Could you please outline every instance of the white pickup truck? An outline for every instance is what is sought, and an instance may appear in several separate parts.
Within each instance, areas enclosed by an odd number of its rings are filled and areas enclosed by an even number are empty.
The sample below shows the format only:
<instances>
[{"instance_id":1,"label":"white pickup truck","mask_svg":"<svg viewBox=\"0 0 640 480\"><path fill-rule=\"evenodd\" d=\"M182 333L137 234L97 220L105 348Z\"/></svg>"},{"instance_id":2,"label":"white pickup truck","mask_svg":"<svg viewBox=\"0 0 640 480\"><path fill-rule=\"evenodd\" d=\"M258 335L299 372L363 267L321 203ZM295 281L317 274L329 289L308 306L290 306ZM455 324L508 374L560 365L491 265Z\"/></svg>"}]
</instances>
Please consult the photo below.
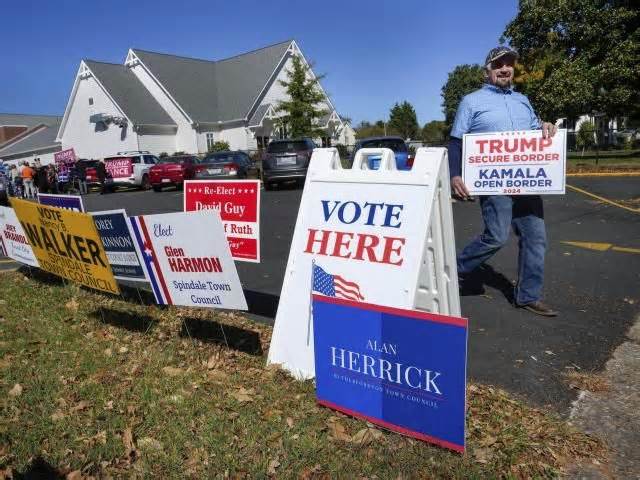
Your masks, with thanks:
<instances>
[{"instance_id":1,"label":"white pickup truck","mask_svg":"<svg viewBox=\"0 0 640 480\"><path fill-rule=\"evenodd\" d=\"M149 173L150 168L154 165L158 163L159 159L147 151L128 151L124 152L119 152L114 156L104 158L107 175L113 179L113 186L137 186L144 190L151 188Z\"/></svg>"}]
</instances>

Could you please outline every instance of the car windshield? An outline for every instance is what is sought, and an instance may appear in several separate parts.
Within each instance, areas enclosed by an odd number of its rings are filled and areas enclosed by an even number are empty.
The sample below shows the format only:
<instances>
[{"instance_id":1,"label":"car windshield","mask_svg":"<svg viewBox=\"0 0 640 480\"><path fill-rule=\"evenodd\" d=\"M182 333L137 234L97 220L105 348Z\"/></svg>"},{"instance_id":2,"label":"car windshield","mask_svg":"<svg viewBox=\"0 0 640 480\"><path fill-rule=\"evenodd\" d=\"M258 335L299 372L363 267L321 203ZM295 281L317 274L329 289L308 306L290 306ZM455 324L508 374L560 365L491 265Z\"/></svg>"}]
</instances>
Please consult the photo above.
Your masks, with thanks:
<instances>
[{"instance_id":1,"label":"car windshield","mask_svg":"<svg viewBox=\"0 0 640 480\"><path fill-rule=\"evenodd\" d=\"M268 145L267 152L270 153L293 153L299 151L308 149L306 142L302 141L284 141L280 142L273 142Z\"/></svg>"},{"instance_id":2,"label":"car windshield","mask_svg":"<svg viewBox=\"0 0 640 480\"><path fill-rule=\"evenodd\" d=\"M378 139L374 140L366 141L361 144L361 148L388 148L396 152L407 152L407 148L405 142L400 139Z\"/></svg>"},{"instance_id":3,"label":"car windshield","mask_svg":"<svg viewBox=\"0 0 640 480\"><path fill-rule=\"evenodd\" d=\"M208 156L204 159L203 163L224 163L233 162L234 160L234 154L230 153L219 153L221 154L216 154Z\"/></svg>"}]
</instances>

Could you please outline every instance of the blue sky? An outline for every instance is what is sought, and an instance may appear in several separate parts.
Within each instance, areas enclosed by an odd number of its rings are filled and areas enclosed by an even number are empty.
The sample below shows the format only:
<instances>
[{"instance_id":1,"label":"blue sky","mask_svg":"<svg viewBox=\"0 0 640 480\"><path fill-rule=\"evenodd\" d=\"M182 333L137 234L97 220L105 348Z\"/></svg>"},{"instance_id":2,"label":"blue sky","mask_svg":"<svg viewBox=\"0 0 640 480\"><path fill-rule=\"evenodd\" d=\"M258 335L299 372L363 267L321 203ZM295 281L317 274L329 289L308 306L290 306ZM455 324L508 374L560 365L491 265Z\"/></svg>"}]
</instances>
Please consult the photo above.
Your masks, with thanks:
<instances>
[{"instance_id":1,"label":"blue sky","mask_svg":"<svg viewBox=\"0 0 640 480\"><path fill-rule=\"evenodd\" d=\"M0 40L3 47L0 81L0 112L63 114L80 60L85 58L122 64L129 47L209 59L220 59L288 39L296 39L307 59L315 61L315 72L326 74L323 84L339 112L355 121L385 119L394 102L407 100L415 106L420 124L442 118L440 90L449 72L458 64L482 62L488 50L497 44L504 27L517 11L517 0L485 0L481 2L431 1L326 1L316 2L268 0L258 1L92 0L86 1L24 0L3 4Z\"/></svg>"}]
</instances>

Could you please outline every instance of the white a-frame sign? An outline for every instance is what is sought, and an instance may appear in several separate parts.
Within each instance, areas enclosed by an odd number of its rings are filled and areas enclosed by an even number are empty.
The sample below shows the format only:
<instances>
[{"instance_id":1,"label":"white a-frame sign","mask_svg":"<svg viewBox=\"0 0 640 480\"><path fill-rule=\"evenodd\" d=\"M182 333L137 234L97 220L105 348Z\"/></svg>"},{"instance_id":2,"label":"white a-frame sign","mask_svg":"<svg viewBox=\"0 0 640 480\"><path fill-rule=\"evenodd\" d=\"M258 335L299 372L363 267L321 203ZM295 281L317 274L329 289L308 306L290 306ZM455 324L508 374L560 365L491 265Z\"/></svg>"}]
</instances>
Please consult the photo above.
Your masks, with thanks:
<instances>
[{"instance_id":1,"label":"white a-frame sign","mask_svg":"<svg viewBox=\"0 0 640 480\"><path fill-rule=\"evenodd\" d=\"M351 301L458 316L460 311L447 155L445 148L418 148L412 170L397 171L394 153L388 149L362 149L356 154L352 168L344 170L336 148L314 149L303 193L286 270L268 359L270 363L280 364L298 378L312 378L314 374L313 329L310 294L315 293ZM380 159L378 170L369 169L371 155Z\"/></svg>"}]
</instances>

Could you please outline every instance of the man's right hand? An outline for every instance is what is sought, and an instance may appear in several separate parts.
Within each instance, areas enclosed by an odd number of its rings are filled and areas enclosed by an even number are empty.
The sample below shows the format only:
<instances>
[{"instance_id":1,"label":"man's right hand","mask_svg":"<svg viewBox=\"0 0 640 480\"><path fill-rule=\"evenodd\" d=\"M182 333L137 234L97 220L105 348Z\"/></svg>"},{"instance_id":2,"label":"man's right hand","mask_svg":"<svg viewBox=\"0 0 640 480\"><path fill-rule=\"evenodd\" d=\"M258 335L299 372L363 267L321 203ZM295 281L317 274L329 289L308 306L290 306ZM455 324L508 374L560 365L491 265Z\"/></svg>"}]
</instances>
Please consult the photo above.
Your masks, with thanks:
<instances>
[{"instance_id":1,"label":"man's right hand","mask_svg":"<svg viewBox=\"0 0 640 480\"><path fill-rule=\"evenodd\" d=\"M455 176L451 178L451 189L453 194L457 197L463 200L470 200L472 199L465 185L461 176Z\"/></svg>"}]
</instances>

